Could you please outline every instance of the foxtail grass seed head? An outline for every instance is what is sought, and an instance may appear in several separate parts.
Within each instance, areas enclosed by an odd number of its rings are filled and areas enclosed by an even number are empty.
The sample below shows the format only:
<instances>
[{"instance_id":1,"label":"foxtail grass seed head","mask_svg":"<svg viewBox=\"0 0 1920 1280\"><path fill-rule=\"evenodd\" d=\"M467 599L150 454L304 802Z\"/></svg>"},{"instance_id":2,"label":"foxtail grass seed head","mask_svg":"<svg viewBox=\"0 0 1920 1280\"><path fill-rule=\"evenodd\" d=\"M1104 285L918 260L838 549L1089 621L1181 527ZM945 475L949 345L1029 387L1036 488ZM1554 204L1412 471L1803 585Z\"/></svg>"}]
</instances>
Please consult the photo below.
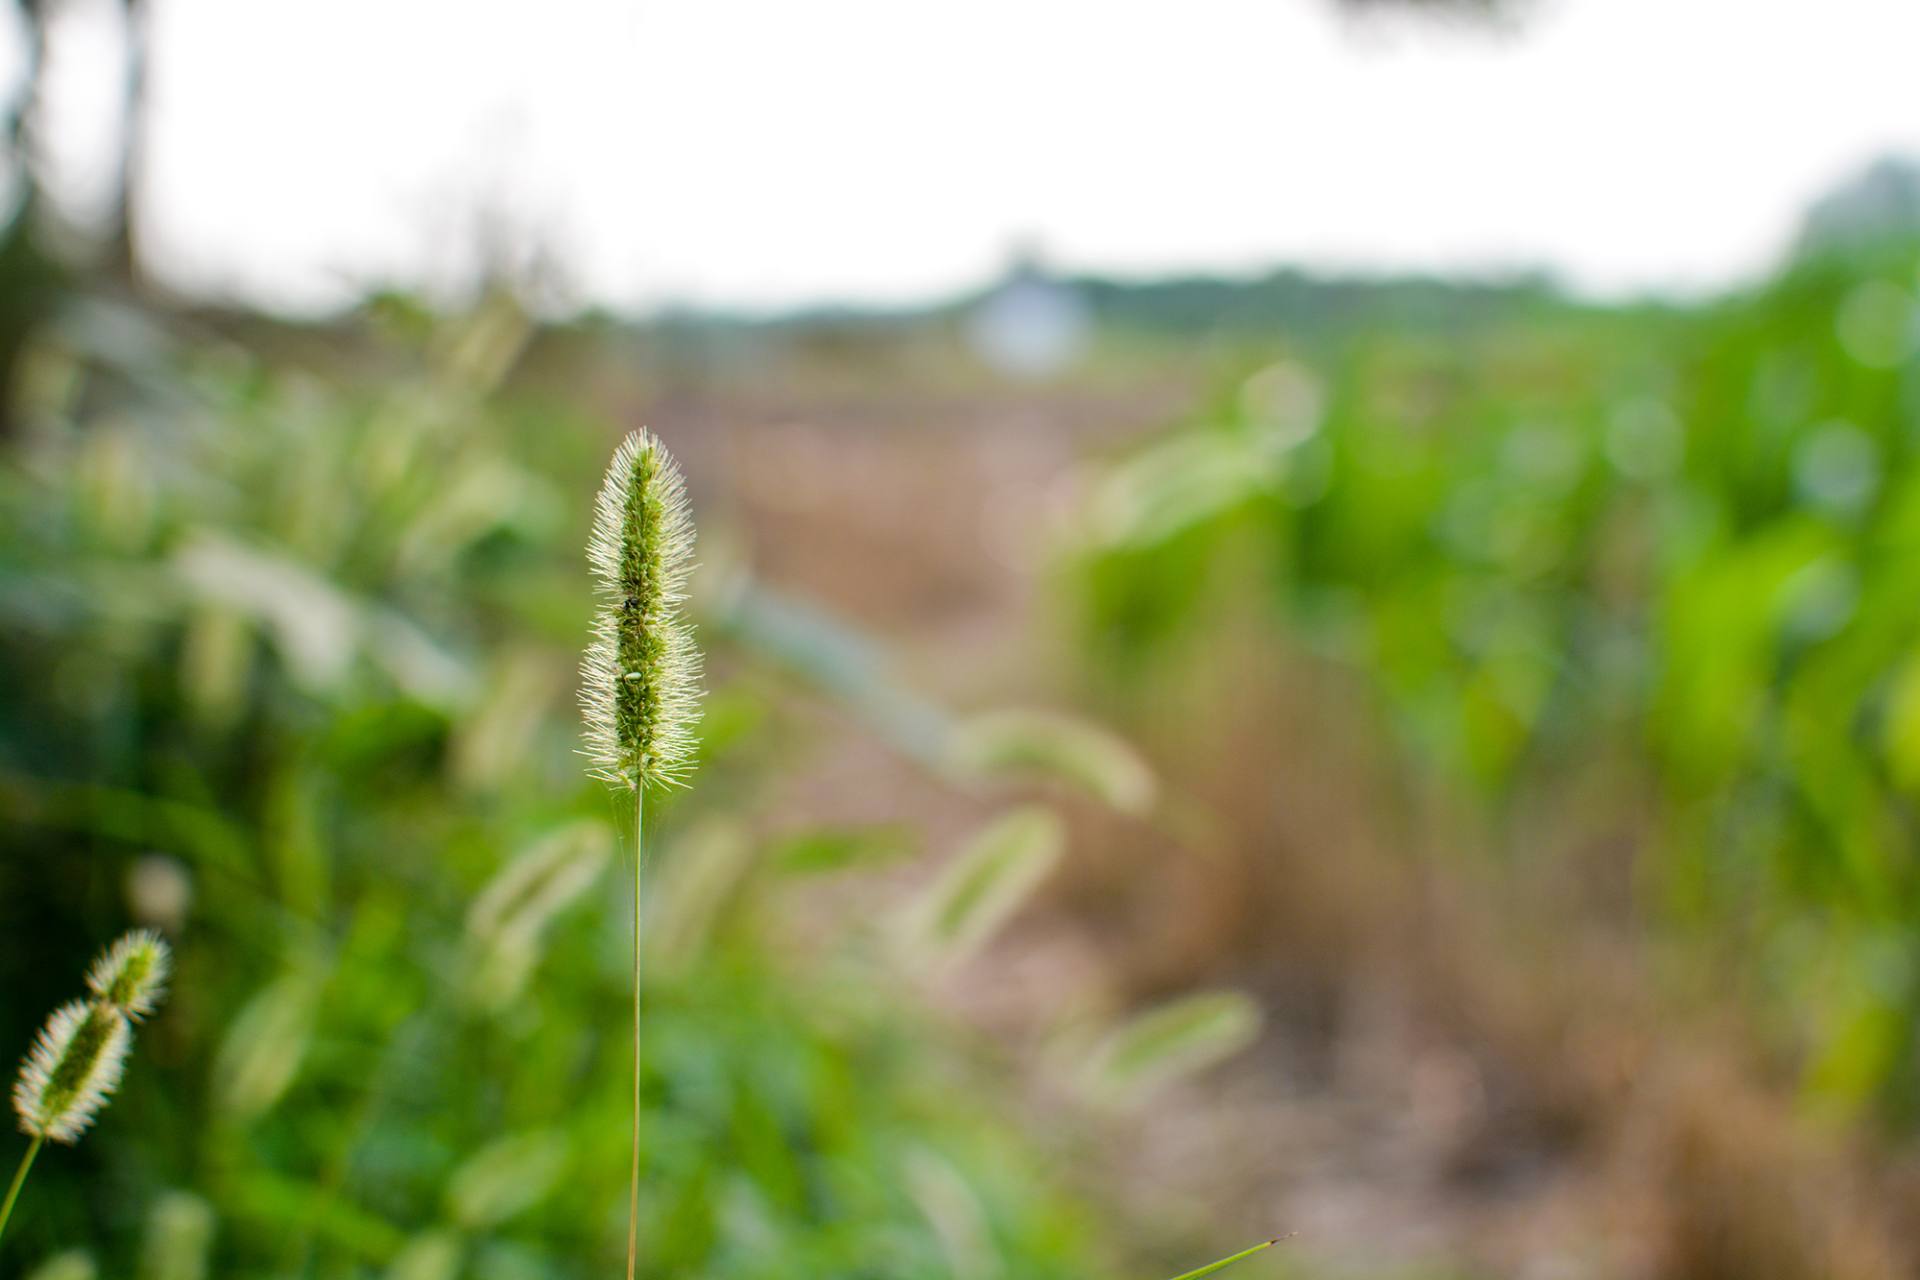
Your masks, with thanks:
<instances>
[{"instance_id":1,"label":"foxtail grass seed head","mask_svg":"<svg viewBox=\"0 0 1920 1280\"><path fill-rule=\"evenodd\" d=\"M588 552L601 600L583 667L583 703L588 749L595 776L632 789L681 784L691 763L693 723L697 712L700 658L683 611L694 533L680 472L656 437L644 429L628 436L617 449L600 490Z\"/></svg>"},{"instance_id":2,"label":"foxtail grass seed head","mask_svg":"<svg viewBox=\"0 0 1920 1280\"><path fill-rule=\"evenodd\" d=\"M130 1043L130 1028L126 1017L117 1009L101 1003L76 1000L58 1008L47 1021L24 1063L13 1091L13 1102L24 1133L68 1144L76 1142L119 1083Z\"/></svg>"},{"instance_id":3,"label":"foxtail grass seed head","mask_svg":"<svg viewBox=\"0 0 1920 1280\"><path fill-rule=\"evenodd\" d=\"M87 973L87 985L97 1002L117 1010L136 1023L154 1010L165 994L165 983L170 971L171 959L169 946L153 930L141 929L124 935L96 960Z\"/></svg>"}]
</instances>

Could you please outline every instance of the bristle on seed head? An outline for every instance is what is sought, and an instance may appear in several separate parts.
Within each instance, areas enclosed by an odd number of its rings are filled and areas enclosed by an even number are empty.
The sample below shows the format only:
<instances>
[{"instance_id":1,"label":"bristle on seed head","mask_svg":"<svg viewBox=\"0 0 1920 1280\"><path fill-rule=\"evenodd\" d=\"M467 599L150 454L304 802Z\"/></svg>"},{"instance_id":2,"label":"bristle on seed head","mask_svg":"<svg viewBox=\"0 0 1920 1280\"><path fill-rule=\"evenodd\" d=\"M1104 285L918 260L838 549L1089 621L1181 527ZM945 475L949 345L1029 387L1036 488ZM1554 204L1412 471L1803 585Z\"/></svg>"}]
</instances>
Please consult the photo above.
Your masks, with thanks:
<instances>
[{"instance_id":1,"label":"bristle on seed head","mask_svg":"<svg viewBox=\"0 0 1920 1280\"><path fill-rule=\"evenodd\" d=\"M629 435L616 450L598 497L588 555L601 601L581 674L587 749L595 776L628 788L679 785L690 767L699 694L700 656L683 613L694 535L681 474L657 438L644 429Z\"/></svg>"}]
</instances>

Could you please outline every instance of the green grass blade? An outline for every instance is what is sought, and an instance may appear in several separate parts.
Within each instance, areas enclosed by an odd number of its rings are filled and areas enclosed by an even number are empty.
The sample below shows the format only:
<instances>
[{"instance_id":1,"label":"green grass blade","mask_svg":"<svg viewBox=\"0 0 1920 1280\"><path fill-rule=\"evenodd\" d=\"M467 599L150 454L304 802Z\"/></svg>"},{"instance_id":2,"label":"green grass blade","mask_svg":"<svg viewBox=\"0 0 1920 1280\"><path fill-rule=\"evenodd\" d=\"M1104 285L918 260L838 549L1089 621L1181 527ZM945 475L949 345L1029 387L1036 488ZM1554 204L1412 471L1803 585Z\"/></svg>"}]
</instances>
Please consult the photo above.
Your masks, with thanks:
<instances>
[{"instance_id":1,"label":"green grass blade","mask_svg":"<svg viewBox=\"0 0 1920 1280\"><path fill-rule=\"evenodd\" d=\"M1277 1239L1271 1239L1194 1270L1173 1278L1173 1280L1199 1280L1200 1277L1211 1276L1247 1258L1264 1251L1279 1242Z\"/></svg>"}]
</instances>

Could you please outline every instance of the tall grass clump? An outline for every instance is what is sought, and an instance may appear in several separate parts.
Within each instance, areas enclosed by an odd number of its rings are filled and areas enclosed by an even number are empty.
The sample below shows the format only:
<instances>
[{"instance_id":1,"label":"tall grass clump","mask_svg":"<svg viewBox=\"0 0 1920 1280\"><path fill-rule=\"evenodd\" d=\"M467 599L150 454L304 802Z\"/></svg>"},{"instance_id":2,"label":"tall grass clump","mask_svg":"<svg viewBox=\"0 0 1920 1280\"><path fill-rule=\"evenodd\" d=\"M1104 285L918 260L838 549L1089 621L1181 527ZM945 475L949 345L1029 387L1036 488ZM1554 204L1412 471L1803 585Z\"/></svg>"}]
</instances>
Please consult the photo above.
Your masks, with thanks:
<instances>
[{"instance_id":1,"label":"tall grass clump","mask_svg":"<svg viewBox=\"0 0 1920 1280\"><path fill-rule=\"evenodd\" d=\"M645 429L630 434L616 450L598 496L588 553L600 600L582 672L582 702L593 775L633 793L635 813L633 1005L634 1064L632 1157L627 1276L631 1280L636 1269L639 1179L642 871L645 794L651 788L682 785L691 762L692 730L698 706L700 657L682 610L695 535L681 475L658 439Z\"/></svg>"},{"instance_id":2,"label":"tall grass clump","mask_svg":"<svg viewBox=\"0 0 1920 1280\"><path fill-rule=\"evenodd\" d=\"M77 1142L118 1086L131 1045L131 1026L153 1011L162 997L171 957L166 943L152 931L137 930L122 937L96 960L85 976L90 998L72 1000L55 1010L41 1030L22 1066L11 1097L22 1129L31 1139L0 1207L0 1234L4 1232L32 1164L46 1140L71 1145Z\"/></svg>"}]
</instances>

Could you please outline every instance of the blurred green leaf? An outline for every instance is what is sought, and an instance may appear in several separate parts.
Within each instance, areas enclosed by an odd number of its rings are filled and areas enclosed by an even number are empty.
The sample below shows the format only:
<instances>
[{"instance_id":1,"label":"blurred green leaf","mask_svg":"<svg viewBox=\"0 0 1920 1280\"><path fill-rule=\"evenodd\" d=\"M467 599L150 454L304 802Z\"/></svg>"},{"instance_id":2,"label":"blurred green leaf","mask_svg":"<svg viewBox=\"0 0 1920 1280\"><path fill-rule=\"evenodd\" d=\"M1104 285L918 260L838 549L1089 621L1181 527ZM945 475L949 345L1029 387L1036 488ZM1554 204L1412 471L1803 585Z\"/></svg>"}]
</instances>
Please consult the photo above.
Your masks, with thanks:
<instances>
[{"instance_id":1,"label":"blurred green leaf","mask_svg":"<svg viewBox=\"0 0 1920 1280\"><path fill-rule=\"evenodd\" d=\"M903 824L891 823L856 827L821 827L794 833L776 841L769 855L770 863L779 870L791 874L819 874L887 864L912 856L917 849L913 830Z\"/></svg>"},{"instance_id":2,"label":"blurred green leaf","mask_svg":"<svg viewBox=\"0 0 1920 1280\"><path fill-rule=\"evenodd\" d=\"M1106 1035L1085 1064L1081 1078L1096 1097L1135 1104L1160 1087L1209 1068L1252 1044L1258 1035L1262 1019L1258 1005L1246 995L1230 990L1186 995L1136 1015Z\"/></svg>"},{"instance_id":3,"label":"blurred green leaf","mask_svg":"<svg viewBox=\"0 0 1920 1280\"><path fill-rule=\"evenodd\" d=\"M979 779L1004 778L1054 780L1082 791L1121 812L1141 816L1152 810L1157 786L1150 768L1134 749L1115 734L1079 718L1051 711L1007 710L976 715L958 724L951 735L949 757L952 767L963 776Z\"/></svg>"},{"instance_id":4,"label":"blurred green leaf","mask_svg":"<svg viewBox=\"0 0 1920 1280\"><path fill-rule=\"evenodd\" d=\"M211 1207L198 1196L183 1191L170 1191L158 1198L148 1213L139 1274L142 1280L203 1280L208 1274L216 1223Z\"/></svg>"},{"instance_id":5,"label":"blurred green leaf","mask_svg":"<svg viewBox=\"0 0 1920 1280\"><path fill-rule=\"evenodd\" d=\"M213 1088L218 1108L232 1120L244 1124L264 1114L282 1098L300 1072L313 1032L319 996L317 979L306 973L290 973L269 984L248 1001L228 1028L213 1064Z\"/></svg>"},{"instance_id":6,"label":"blurred green leaf","mask_svg":"<svg viewBox=\"0 0 1920 1280\"><path fill-rule=\"evenodd\" d=\"M491 1230L541 1201L555 1189L567 1165L569 1150L565 1135L555 1131L545 1130L504 1136L479 1149L456 1169L447 1187L447 1203L453 1219L470 1233Z\"/></svg>"},{"instance_id":7,"label":"blurred green leaf","mask_svg":"<svg viewBox=\"0 0 1920 1280\"><path fill-rule=\"evenodd\" d=\"M949 964L964 958L996 932L1048 876L1065 852L1065 826L1053 811L1032 805L1002 815L972 837L911 908L907 921L909 942L926 956Z\"/></svg>"},{"instance_id":8,"label":"blurred green leaf","mask_svg":"<svg viewBox=\"0 0 1920 1280\"><path fill-rule=\"evenodd\" d=\"M464 1241L456 1232L440 1230L424 1233L407 1242L384 1272L387 1280L455 1280L460 1275L465 1251Z\"/></svg>"},{"instance_id":9,"label":"blurred green leaf","mask_svg":"<svg viewBox=\"0 0 1920 1280\"><path fill-rule=\"evenodd\" d=\"M97 1266L90 1254L80 1249L69 1249L48 1258L27 1274L27 1280L95 1280L99 1273Z\"/></svg>"}]
</instances>

